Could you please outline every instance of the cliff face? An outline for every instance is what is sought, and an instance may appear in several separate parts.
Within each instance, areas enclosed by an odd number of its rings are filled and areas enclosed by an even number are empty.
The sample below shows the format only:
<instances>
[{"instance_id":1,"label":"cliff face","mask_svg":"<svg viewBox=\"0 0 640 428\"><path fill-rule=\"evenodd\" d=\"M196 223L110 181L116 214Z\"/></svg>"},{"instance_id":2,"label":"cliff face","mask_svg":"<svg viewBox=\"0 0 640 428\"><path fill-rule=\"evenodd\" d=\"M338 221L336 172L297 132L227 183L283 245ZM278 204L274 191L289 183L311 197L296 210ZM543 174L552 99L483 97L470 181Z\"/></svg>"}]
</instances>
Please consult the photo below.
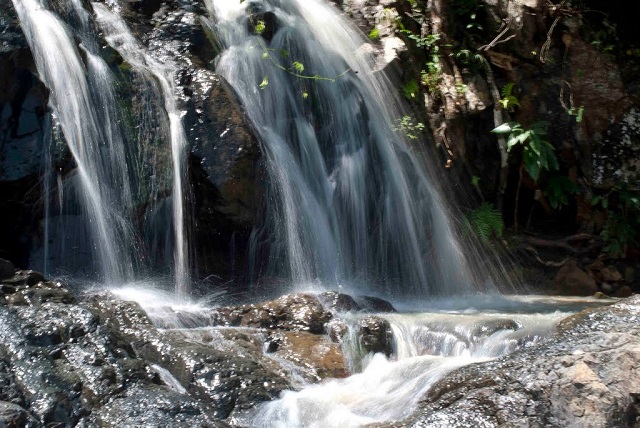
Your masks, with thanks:
<instances>
[{"instance_id":1,"label":"cliff face","mask_svg":"<svg viewBox=\"0 0 640 428\"><path fill-rule=\"evenodd\" d=\"M440 150L443 165L455 171L454 177L473 192L472 176L483 198L504 207L507 223L513 224L514 194L522 156L518 149L506 154L506 142L489 132L506 121L518 122L526 128L540 121L547 122L547 140L555 147L560 169L542 175L535 183L525 173L520 222L524 222L532 204L541 206L546 213L534 213L534 222L549 217L583 228L589 228L588 202L593 195L608 191L624 182L635 189L639 183L637 159L639 149L637 128L638 66L637 36L632 32L633 22L624 17L630 6L618 6L595 1L550 2L539 0L371 1L349 0L336 3L367 33L378 51L381 66L397 74L399 87L416 109L414 121L429 124L429 136ZM548 182L555 174L567 177L580 188L571 202L572 215L555 212L541 196L534 202L536 189L546 196ZM505 105L509 96L513 102Z\"/></svg>"}]
</instances>

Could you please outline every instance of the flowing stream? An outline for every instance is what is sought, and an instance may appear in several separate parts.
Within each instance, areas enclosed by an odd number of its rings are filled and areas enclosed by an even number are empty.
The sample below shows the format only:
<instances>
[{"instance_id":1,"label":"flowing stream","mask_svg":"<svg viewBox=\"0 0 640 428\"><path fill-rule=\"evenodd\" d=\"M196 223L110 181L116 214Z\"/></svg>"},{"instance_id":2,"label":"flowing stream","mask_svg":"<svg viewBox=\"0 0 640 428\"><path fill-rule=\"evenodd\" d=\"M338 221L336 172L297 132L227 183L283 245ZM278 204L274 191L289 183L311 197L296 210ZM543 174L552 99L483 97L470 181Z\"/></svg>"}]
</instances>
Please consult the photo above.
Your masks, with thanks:
<instances>
[{"instance_id":1,"label":"flowing stream","mask_svg":"<svg viewBox=\"0 0 640 428\"><path fill-rule=\"evenodd\" d=\"M423 306L404 313L380 313L372 315L387 321L391 327L392 351L390 356L363 352L357 334L359 321L373 314L353 312L338 313L334 316L349 327L341 346L351 376L341 379L326 379L320 383L309 383L295 373L304 371L303 365L290 364L285 366L297 389L283 392L279 399L261 404L251 410L237 413L227 421L239 426L291 428L357 427L373 423L396 421L409 416L417 407L419 401L435 383L457 368L498 358L542 341L555 331L556 323L579 310L604 303L596 299L531 296L517 296L505 297L475 295L423 302ZM140 285L116 291L123 299L137 301L143 306L153 321L159 325L171 325L189 340L200 343L204 330L228 329L228 327L208 327L194 320L205 320L212 307L185 299L177 300L172 296ZM259 329L242 328L243 335L252 330L257 340L265 340L264 332ZM167 379L167 385L174 389L182 387L173 379ZM184 313L193 313L194 317L185 317ZM184 316L176 318L178 312Z\"/></svg>"}]
</instances>

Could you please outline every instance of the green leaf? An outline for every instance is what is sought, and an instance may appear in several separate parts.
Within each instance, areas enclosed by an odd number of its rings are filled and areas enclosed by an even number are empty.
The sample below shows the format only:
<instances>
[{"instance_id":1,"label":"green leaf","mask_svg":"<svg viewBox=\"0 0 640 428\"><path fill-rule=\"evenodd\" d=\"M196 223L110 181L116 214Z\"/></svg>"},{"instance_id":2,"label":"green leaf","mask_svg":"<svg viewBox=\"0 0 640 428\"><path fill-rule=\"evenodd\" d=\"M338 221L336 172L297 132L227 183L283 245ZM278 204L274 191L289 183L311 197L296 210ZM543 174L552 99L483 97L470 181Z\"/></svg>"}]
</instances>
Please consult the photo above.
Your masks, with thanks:
<instances>
[{"instance_id":1,"label":"green leaf","mask_svg":"<svg viewBox=\"0 0 640 428\"><path fill-rule=\"evenodd\" d=\"M491 132L497 134L506 134L511 132L512 130L512 122L508 122L510 123L505 123L493 129Z\"/></svg>"},{"instance_id":2,"label":"green leaf","mask_svg":"<svg viewBox=\"0 0 640 428\"><path fill-rule=\"evenodd\" d=\"M255 24L254 29L255 33L258 34L262 34L266 29L266 25L264 21L260 20Z\"/></svg>"},{"instance_id":3,"label":"green leaf","mask_svg":"<svg viewBox=\"0 0 640 428\"><path fill-rule=\"evenodd\" d=\"M265 76L262 81L259 85L259 87L261 90L265 88L268 84L268 78L269 77Z\"/></svg>"},{"instance_id":4,"label":"green leaf","mask_svg":"<svg viewBox=\"0 0 640 428\"><path fill-rule=\"evenodd\" d=\"M472 175L471 183L473 186L478 187L479 185L480 179L481 178L475 175L473 177Z\"/></svg>"},{"instance_id":5,"label":"green leaf","mask_svg":"<svg viewBox=\"0 0 640 428\"><path fill-rule=\"evenodd\" d=\"M295 61L292 65L293 68L296 72L301 73L304 71L304 66L301 62Z\"/></svg>"},{"instance_id":6,"label":"green leaf","mask_svg":"<svg viewBox=\"0 0 640 428\"><path fill-rule=\"evenodd\" d=\"M584 107L585 106L580 106L577 112L576 117L576 123L581 123L583 119Z\"/></svg>"},{"instance_id":7,"label":"green leaf","mask_svg":"<svg viewBox=\"0 0 640 428\"><path fill-rule=\"evenodd\" d=\"M262 58L263 60L268 58L269 57L269 53L268 52L264 52L262 55Z\"/></svg>"},{"instance_id":8,"label":"green leaf","mask_svg":"<svg viewBox=\"0 0 640 428\"><path fill-rule=\"evenodd\" d=\"M467 224L480 241L487 244L492 237L502 238L504 229L504 224L501 213L495 209L494 205L484 202L477 208L466 215Z\"/></svg>"}]
</instances>

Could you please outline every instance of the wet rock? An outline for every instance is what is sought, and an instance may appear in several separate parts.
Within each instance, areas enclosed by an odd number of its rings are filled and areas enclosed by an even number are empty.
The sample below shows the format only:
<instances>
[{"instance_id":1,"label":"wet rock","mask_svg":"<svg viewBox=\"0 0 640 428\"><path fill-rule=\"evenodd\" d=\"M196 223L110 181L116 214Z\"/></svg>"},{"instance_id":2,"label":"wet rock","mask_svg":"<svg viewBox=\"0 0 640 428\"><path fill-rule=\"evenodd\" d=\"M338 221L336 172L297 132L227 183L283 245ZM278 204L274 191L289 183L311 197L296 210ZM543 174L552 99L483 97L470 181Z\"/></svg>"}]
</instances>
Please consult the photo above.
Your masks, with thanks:
<instances>
[{"instance_id":1,"label":"wet rock","mask_svg":"<svg viewBox=\"0 0 640 428\"><path fill-rule=\"evenodd\" d=\"M318 381L327 378L342 378L348 376L348 372L342 352L339 345L330 341L327 337L306 332L285 331L273 333L270 337L270 341L277 340L279 345L274 353L275 356L291 362L306 369L304 372L305 378L309 381Z\"/></svg>"},{"instance_id":2,"label":"wet rock","mask_svg":"<svg viewBox=\"0 0 640 428\"><path fill-rule=\"evenodd\" d=\"M352 297L346 294L341 293L333 291L329 291L318 294L318 298L322 303L325 307L331 311L338 312L345 312L349 311L360 310L361 308Z\"/></svg>"},{"instance_id":3,"label":"wet rock","mask_svg":"<svg viewBox=\"0 0 640 428\"><path fill-rule=\"evenodd\" d=\"M369 296L361 296L353 297L349 295L333 291L327 291L318 295L318 298L327 309L334 312L362 311L365 312L395 312L395 309L390 302L387 301L380 298Z\"/></svg>"},{"instance_id":4,"label":"wet rock","mask_svg":"<svg viewBox=\"0 0 640 428\"><path fill-rule=\"evenodd\" d=\"M16 271L15 266L10 261L3 259L0 258L0 281L13 276L15 271Z\"/></svg>"},{"instance_id":5,"label":"wet rock","mask_svg":"<svg viewBox=\"0 0 640 428\"><path fill-rule=\"evenodd\" d=\"M49 281L42 281L32 286L20 285L15 286L3 284L1 288L4 300L7 304L16 306L23 305L38 305L46 302L61 303L75 303L75 298L70 291L59 282Z\"/></svg>"},{"instance_id":6,"label":"wet rock","mask_svg":"<svg viewBox=\"0 0 640 428\"><path fill-rule=\"evenodd\" d=\"M393 353L392 342L392 335L390 323L386 320L375 316L368 316L358 321L358 329L356 334L361 348L365 353L382 353L389 357Z\"/></svg>"},{"instance_id":7,"label":"wet rock","mask_svg":"<svg viewBox=\"0 0 640 428\"><path fill-rule=\"evenodd\" d=\"M80 422L78 426L87 428L97 426L108 428L114 428L128 426L152 427L187 426L196 428L223 427L227 425L219 421L215 421L202 410L196 401L190 397L171 390L164 386L156 385L137 385L128 390L124 396L115 398Z\"/></svg>"},{"instance_id":8,"label":"wet rock","mask_svg":"<svg viewBox=\"0 0 640 428\"><path fill-rule=\"evenodd\" d=\"M116 301L107 293L103 293L91 297L86 304L101 322L118 333L119 343L127 343L135 356L168 370L187 391L192 396L204 401L209 412L217 418L227 418L234 411L239 411L254 406L257 402L267 401L276 398L282 390L291 388L285 373L270 359L262 359L261 343L246 332L238 331L196 330L192 332L188 330L177 330L159 331L152 324L142 309L136 303Z\"/></svg>"},{"instance_id":9,"label":"wet rock","mask_svg":"<svg viewBox=\"0 0 640 428\"><path fill-rule=\"evenodd\" d=\"M348 325L343 321L339 319L334 318L327 324L326 329L331 340L337 343L341 343L346 335L348 334L349 330Z\"/></svg>"},{"instance_id":10,"label":"wet rock","mask_svg":"<svg viewBox=\"0 0 640 428\"><path fill-rule=\"evenodd\" d=\"M488 320L484 321L480 324L472 331L471 336L472 339L484 338L490 336L499 331L506 330L510 330L515 331L519 330L522 326L517 322L511 319L504 319L501 318L493 320Z\"/></svg>"},{"instance_id":11,"label":"wet rock","mask_svg":"<svg viewBox=\"0 0 640 428\"><path fill-rule=\"evenodd\" d=\"M16 404L4 401L0 401L0 426L8 428L18 428L28 426L40 426L32 416L23 408Z\"/></svg>"},{"instance_id":12,"label":"wet rock","mask_svg":"<svg viewBox=\"0 0 640 428\"><path fill-rule=\"evenodd\" d=\"M44 276L40 273L35 271L29 270L17 270L12 277L1 280L3 284L15 286L31 286L35 285L40 282L45 280Z\"/></svg>"},{"instance_id":13,"label":"wet rock","mask_svg":"<svg viewBox=\"0 0 640 428\"><path fill-rule=\"evenodd\" d=\"M324 309L317 297L309 294L289 294L272 301L235 307L218 308L212 315L215 324L220 325L257 327L271 329L277 329L301 331L307 331L317 334L323 334L324 326L332 317L331 313Z\"/></svg>"},{"instance_id":14,"label":"wet rock","mask_svg":"<svg viewBox=\"0 0 640 428\"><path fill-rule=\"evenodd\" d=\"M380 312L384 313L397 312L391 303L383 299L377 297L369 296L357 296L356 300L363 311L368 312Z\"/></svg>"},{"instance_id":15,"label":"wet rock","mask_svg":"<svg viewBox=\"0 0 640 428\"><path fill-rule=\"evenodd\" d=\"M615 305L586 310L561 322L555 335L548 340L493 361L460 368L436 383L428 392L412 417L394 424L393 427L504 426L533 427L548 426L630 427L638 425L634 395L640 382L640 374L635 369L640 353L640 297L632 297Z\"/></svg>"},{"instance_id":16,"label":"wet rock","mask_svg":"<svg viewBox=\"0 0 640 428\"><path fill-rule=\"evenodd\" d=\"M591 295L598 291L595 280L579 268L575 260L569 260L558 272L554 278L553 283L556 293L562 295L590 296Z\"/></svg>"},{"instance_id":17,"label":"wet rock","mask_svg":"<svg viewBox=\"0 0 640 428\"><path fill-rule=\"evenodd\" d=\"M625 285L616 290L614 296L620 298L624 298L628 297L632 295L632 291L631 287Z\"/></svg>"},{"instance_id":18,"label":"wet rock","mask_svg":"<svg viewBox=\"0 0 640 428\"><path fill-rule=\"evenodd\" d=\"M6 365L0 372L0 379L11 381L12 387L4 388L5 381L0 382L1 398L17 400L41 423L57 423L66 426L75 426L81 418L90 414L92 409L127 388L129 380L138 378L147 383L154 383L154 377L147 373L145 364L134 366L122 363L131 357L127 351L120 347L109 330L104 328L92 313L79 306L47 302L33 306L0 306L0 343L6 345L0 350Z\"/></svg>"}]
</instances>

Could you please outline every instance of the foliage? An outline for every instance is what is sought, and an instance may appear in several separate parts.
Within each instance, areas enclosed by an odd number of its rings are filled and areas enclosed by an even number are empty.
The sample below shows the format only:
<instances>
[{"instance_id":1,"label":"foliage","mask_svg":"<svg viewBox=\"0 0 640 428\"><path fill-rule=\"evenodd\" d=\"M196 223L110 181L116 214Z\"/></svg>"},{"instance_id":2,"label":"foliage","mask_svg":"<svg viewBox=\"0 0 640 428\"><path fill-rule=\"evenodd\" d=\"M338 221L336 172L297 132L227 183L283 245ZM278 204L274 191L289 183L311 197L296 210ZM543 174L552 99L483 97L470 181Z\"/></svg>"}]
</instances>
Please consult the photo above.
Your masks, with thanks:
<instances>
[{"instance_id":1,"label":"foliage","mask_svg":"<svg viewBox=\"0 0 640 428\"><path fill-rule=\"evenodd\" d=\"M261 35L259 34L263 34L266 29L266 25L264 21L260 20L256 22L256 23L254 26L254 30L256 34Z\"/></svg>"},{"instance_id":2,"label":"foliage","mask_svg":"<svg viewBox=\"0 0 640 428\"><path fill-rule=\"evenodd\" d=\"M407 136L408 138L413 140L418 139L418 135L424 131L425 125L421 122L414 123L414 119L410 116L406 115L396 120L396 124L392 127L395 131L400 132Z\"/></svg>"},{"instance_id":3,"label":"foliage","mask_svg":"<svg viewBox=\"0 0 640 428\"><path fill-rule=\"evenodd\" d=\"M509 122L503 124L490 131L496 134L508 134L507 147L509 153L514 147L518 146L522 147L522 165L532 179L537 182L540 174L541 170L554 171L559 169L558 161L554 151L554 147L547 141L547 132L548 122L540 121L533 124L531 128L525 129L519 122Z\"/></svg>"},{"instance_id":4,"label":"foliage","mask_svg":"<svg viewBox=\"0 0 640 428\"><path fill-rule=\"evenodd\" d=\"M441 75L441 65L440 67L438 56L434 55L432 58L432 60L426 63L426 69L421 71L421 84L425 86L430 94L435 96L439 95L439 86L438 86Z\"/></svg>"},{"instance_id":5,"label":"foliage","mask_svg":"<svg viewBox=\"0 0 640 428\"><path fill-rule=\"evenodd\" d=\"M594 208L602 208L607 212L607 218L599 234L605 242L604 252L614 258L622 258L626 256L629 248L636 247L640 244L640 192L631 189L625 185L611 190L608 194L601 196L596 196L592 199L591 203Z\"/></svg>"},{"instance_id":6,"label":"foliage","mask_svg":"<svg viewBox=\"0 0 640 428\"><path fill-rule=\"evenodd\" d=\"M372 40L378 40L380 37L380 33L378 29L379 28L374 27L369 33L368 37Z\"/></svg>"},{"instance_id":7,"label":"foliage","mask_svg":"<svg viewBox=\"0 0 640 428\"><path fill-rule=\"evenodd\" d=\"M488 63L485 57L480 53L476 52L474 53L468 49L457 49L453 55L455 60L464 67L466 71L475 72L479 72L487 67Z\"/></svg>"},{"instance_id":8,"label":"foliage","mask_svg":"<svg viewBox=\"0 0 640 428\"><path fill-rule=\"evenodd\" d=\"M560 209L564 206L568 206L569 201L568 196L577 193L578 189L577 185L566 176L557 175L550 178L547 183L544 194L545 194L552 208L556 209Z\"/></svg>"},{"instance_id":9,"label":"foliage","mask_svg":"<svg viewBox=\"0 0 640 428\"><path fill-rule=\"evenodd\" d=\"M466 215L467 221L471 229L475 234L479 240L485 243L489 242L491 238L502 238L504 230L504 222L501 214L492 204L484 202L477 208Z\"/></svg>"},{"instance_id":10,"label":"foliage","mask_svg":"<svg viewBox=\"0 0 640 428\"><path fill-rule=\"evenodd\" d=\"M292 60L289 66L284 65L279 61L289 59L290 55L288 51L268 48L264 41L260 40L259 45L263 52L262 59L267 60L275 67L292 75L301 79L320 80L334 82L339 78L348 73L351 69L347 69L341 73L335 76L323 76L316 74L313 75L304 73L305 67L301 61ZM254 30L256 34L263 34L266 29L266 25L264 21L258 20L254 25ZM258 85L260 89L264 89L269 85L268 77L264 76L262 80ZM305 99L308 97L308 92L304 91L302 94Z\"/></svg>"},{"instance_id":11,"label":"foliage","mask_svg":"<svg viewBox=\"0 0 640 428\"><path fill-rule=\"evenodd\" d=\"M462 22L466 23L465 28L467 30L473 30L482 31L483 29L482 25L478 21L478 14L483 5L479 0L453 0L453 5L454 13L461 18Z\"/></svg>"},{"instance_id":12,"label":"foliage","mask_svg":"<svg viewBox=\"0 0 640 428\"><path fill-rule=\"evenodd\" d=\"M413 79L407 82L406 82L404 86L403 87L403 93L406 98L410 100L416 100L419 93L419 87L418 83L414 80Z\"/></svg>"},{"instance_id":13,"label":"foliage","mask_svg":"<svg viewBox=\"0 0 640 428\"><path fill-rule=\"evenodd\" d=\"M513 82L509 82L502 88L501 93L502 97L500 101L501 107L505 110L511 111L515 106L520 106L519 100L513 93L513 89L515 85Z\"/></svg>"}]
</instances>

